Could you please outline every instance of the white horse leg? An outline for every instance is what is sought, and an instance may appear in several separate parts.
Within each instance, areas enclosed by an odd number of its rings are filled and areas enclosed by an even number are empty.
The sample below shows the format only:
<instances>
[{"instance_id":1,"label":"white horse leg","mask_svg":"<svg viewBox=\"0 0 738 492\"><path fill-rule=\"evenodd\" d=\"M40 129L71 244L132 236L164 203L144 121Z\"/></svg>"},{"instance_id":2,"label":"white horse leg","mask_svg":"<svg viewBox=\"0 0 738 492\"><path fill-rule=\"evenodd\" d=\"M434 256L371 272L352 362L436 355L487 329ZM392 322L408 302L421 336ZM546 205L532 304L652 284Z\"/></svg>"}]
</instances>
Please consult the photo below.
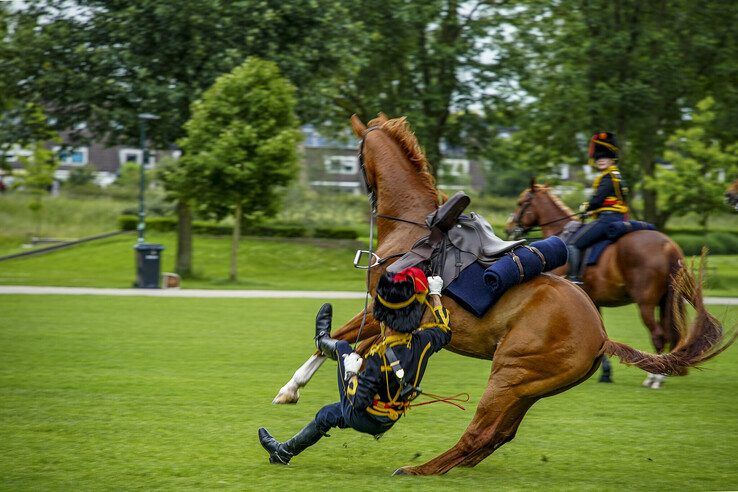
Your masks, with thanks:
<instances>
[{"instance_id":1,"label":"white horse leg","mask_svg":"<svg viewBox=\"0 0 738 492\"><path fill-rule=\"evenodd\" d=\"M664 382L665 382L666 376L661 374L656 374L653 382L650 387L652 388L650 389L660 389Z\"/></svg>"},{"instance_id":2,"label":"white horse leg","mask_svg":"<svg viewBox=\"0 0 738 492\"><path fill-rule=\"evenodd\" d=\"M296 403L299 399L299 389L305 386L325 361L326 356L312 355L294 374L290 380L282 387L277 395L273 400L272 404L283 404Z\"/></svg>"},{"instance_id":3,"label":"white horse leg","mask_svg":"<svg viewBox=\"0 0 738 492\"><path fill-rule=\"evenodd\" d=\"M642 386L650 388L654 382L657 376L656 374L648 373L647 374L647 378L643 381Z\"/></svg>"}]
</instances>

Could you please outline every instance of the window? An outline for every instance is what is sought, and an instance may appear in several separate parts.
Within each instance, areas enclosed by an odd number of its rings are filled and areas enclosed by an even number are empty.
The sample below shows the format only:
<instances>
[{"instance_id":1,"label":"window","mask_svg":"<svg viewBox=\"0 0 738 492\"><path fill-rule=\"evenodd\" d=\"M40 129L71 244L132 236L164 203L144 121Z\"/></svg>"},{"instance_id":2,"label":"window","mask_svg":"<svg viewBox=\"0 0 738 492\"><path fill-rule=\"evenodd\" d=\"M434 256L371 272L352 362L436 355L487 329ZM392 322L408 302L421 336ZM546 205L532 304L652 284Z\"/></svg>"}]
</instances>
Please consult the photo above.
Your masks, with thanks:
<instances>
[{"instance_id":1,"label":"window","mask_svg":"<svg viewBox=\"0 0 738 492\"><path fill-rule=\"evenodd\" d=\"M61 165L82 166L88 164L88 147L70 148L55 147L54 150L58 155Z\"/></svg>"},{"instance_id":2,"label":"window","mask_svg":"<svg viewBox=\"0 0 738 492\"><path fill-rule=\"evenodd\" d=\"M140 164L143 158L143 151L140 149L135 149L125 148L119 150L119 164L122 165L126 163L135 163ZM148 168L152 167L156 162L156 151L153 150L149 150L149 159L147 165L144 167Z\"/></svg>"},{"instance_id":3,"label":"window","mask_svg":"<svg viewBox=\"0 0 738 492\"><path fill-rule=\"evenodd\" d=\"M142 151L139 149L119 149L119 164L123 165L126 163L141 163L142 159Z\"/></svg>"},{"instance_id":4,"label":"window","mask_svg":"<svg viewBox=\"0 0 738 492\"><path fill-rule=\"evenodd\" d=\"M326 156L324 162L326 171L330 174L337 174L352 175L358 173L358 166L356 158L352 156Z\"/></svg>"}]
</instances>

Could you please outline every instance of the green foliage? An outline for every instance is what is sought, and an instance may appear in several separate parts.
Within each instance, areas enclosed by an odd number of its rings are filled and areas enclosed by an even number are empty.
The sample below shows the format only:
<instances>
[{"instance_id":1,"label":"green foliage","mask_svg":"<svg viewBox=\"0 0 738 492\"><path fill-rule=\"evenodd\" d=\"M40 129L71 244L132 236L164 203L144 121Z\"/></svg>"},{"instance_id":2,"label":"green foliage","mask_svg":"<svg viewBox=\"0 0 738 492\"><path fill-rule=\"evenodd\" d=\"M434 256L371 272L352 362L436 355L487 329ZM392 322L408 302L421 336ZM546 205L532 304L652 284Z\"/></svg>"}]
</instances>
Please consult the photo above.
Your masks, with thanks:
<instances>
[{"instance_id":1,"label":"green foliage","mask_svg":"<svg viewBox=\"0 0 738 492\"><path fill-rule=\"evenodd\" d=\"M185 154L181 160L187 179L192 183L197 201L216 217L221 218L227 213L232 213L237 204L243 206L247 215L259 212L272 214L276 211L278 187L287 185L295 176L297 169L296 145L300 137L294 112L294 89L280 74L276 64L252 58L228 74L222 76L193 107L193 118L186 124L187 137L180 141Z\"/></svg>"},{"instance_id":2,"label":"green foliage","mask_svg":"<svg viewBox=\"0 0 738 492\"><path fill-rule=\"evenodd\" d=\"M325 92L336 83L334 79L350 56L353 27L345 3L336 1L295 0L288 2L249 0L226 2L215 0L140 0L134 3L87 0L76 2L59 2L55 0L33 0L8 16L14 27L4 46L2 78L8 81L6 94L19 100L47 102L57 130L68 130L83 122L96 138L123 143L137 142L139 131L137 113L151 112L162 118L149 126L151 140L164 148L184 136L183 125L190 117L190 107L217 78L240 64L247 56L258 56L275 61L289 78L300 85L301 113L315 116L326 103ZM83 132L74 132L73 138L85 138Z\"/></svg>"},{"instance_id":3,"label":"green foliage","mask_svg":"<svg viewBox=\"0 0 738 492\"><path fill-rule=\"evenodd\" d=\"M682 0L668 2L612 1L608 0L543 2L532 0L518 3L518 7L501 13L498 22L508 28L501 34L498 54L502 70L497 74L510 84L501 88L500 106L511 106L514 119L507 124L516 127L508 160L513 167L520 163L544 166L565 162L585 162L587 140L594 130L616 131L622 147L621 169L631 186L637 189L643 176L654 176L656 159L662 155L667 138L685 124L683 113L707 95L714 97L719 116L707 131L710 136L719 138L723 145L736 142L736 126L727 120L737 109L733 79L738 71L738 45L735 41L735 26L738 21L738 10L720 3ZM657 223L659 209L654 190L643 190L645 219ZM490 155L498 151L493 143Z\"/></svg>"},{"instance_id":4,"label":"green foliage","mask_svg":"<svg viewBox=\"0 0 738 492\"><path fill-rule=\"evenodd\" d=\"M690 212L700 214L702 226L706 228L708 216L722 210L724 205L723 193L727 185L725 176L733 176L738 170L738 155L725 152L719 142L708 135L707 129L715 119L715 114L712 110L715 100L709 97L698 103L689 126L675 131L666 142L665 158L671 167L658 167L653 178L646 178L645 185L650 189L657 191L662 216L667 217L672 214L683 215Z\"/></svg>"},{"instance_id":5,"label":"green foliage","mask_svg":"<svg viewBox=\"0 0 738 492\"><path fill-rule=\"evenodd\" d=\"M738 235L734 232L711 232L706 234L692 234L678 233L669 235L682 249L685 255L700 255L703 246L706 246L710 253L718 255L734 255L738 254Z\"/></svg>"},{"instance_id":6,"label":"green foliage","mask_svg":"<svg viewBox=\"0 0 738 492\"><path fill-rule=\"evenodd\" d=\"M66 186L73 187L79 187L93 183L95 176L95 168L91 165L84 165L86 166L76 167L70 170L69 176L65 184Z\"/></svg>"},{"instance_id":7,"label":"green foliage","mask_svg":"<svg viewBox=\"0 0 738 492\"><path fill-rule=\"evenodd\" d=\"M314 237L320 238L341 239L348 239L352 240L357 239L358 235L356 229L347 227L321 227L315 229L314 233Z\"/></svg>"}]
</instances>

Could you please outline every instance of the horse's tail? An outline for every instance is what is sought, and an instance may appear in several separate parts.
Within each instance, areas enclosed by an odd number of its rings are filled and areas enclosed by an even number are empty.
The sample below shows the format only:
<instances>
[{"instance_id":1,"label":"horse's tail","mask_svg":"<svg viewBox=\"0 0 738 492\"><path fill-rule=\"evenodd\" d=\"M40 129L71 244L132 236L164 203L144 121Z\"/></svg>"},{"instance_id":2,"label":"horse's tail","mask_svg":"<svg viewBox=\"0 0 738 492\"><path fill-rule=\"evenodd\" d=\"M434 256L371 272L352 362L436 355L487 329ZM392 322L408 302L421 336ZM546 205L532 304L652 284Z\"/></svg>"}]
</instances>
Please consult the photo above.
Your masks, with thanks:
<instances>
[{"instance_id":1,"label":"horse's tail","mask_svg":"<svg viewBox=\"0 0 738 492\"><path fill-rule=\"evenodd\" d=\"M671 352L657 355L640 351L620 342L606 340L601 353L617 356L623 363L636 366L650 373L670 375L685 375L690 367L695 367L716 356L729 347L738 338L738 331L726 337L720 322L705 310L701 289L705 260L704 250L700 263L697 281L687 267L679 268L673 277L672 311L674 324L680 335L679 341ZM684 309L679 309L675 304L682 304L682 299L687 300L694 308L697 315L689 327Z\"/></svg>"},{"instance_id":2,"label":"horse's tail","mask_svg":"<svg viewBox=\"0 0 738 492\"><path fill-rule=\"evenodd\" d=\"M684 268L684 259L679 246L671 241L667 243L669 247L666 253L669 259L669 276L667 282L667 289L659 304L660 318L661 325L666 332L667 341L670 351L677 347L683 335L683 328L686 324L682 321L685 317L685 308L682 298L677 295L676 281L680 271Z\"/></svg>"}]
</instances>

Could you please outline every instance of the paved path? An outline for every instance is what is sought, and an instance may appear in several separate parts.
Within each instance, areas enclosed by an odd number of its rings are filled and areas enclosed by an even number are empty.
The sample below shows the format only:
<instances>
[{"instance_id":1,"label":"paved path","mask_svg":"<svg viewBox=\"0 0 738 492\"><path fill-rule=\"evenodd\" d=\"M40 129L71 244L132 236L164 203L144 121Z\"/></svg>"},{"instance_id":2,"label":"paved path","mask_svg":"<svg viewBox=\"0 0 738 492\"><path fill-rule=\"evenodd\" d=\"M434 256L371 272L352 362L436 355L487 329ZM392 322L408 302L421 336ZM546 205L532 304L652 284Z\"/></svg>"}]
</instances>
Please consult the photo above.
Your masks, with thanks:
<instances>
[{"instance_id":1,"label":"paved path","mask_svg":"<svg viewBox=\"0 0 738 492\"><path fill-rule=\"evenodd\" d=\"M169 297L224 298L302 298L363 299L366 294L359 292L335 291L287 291L265 290L221 290L199 289L126 289L94 288L60 287L32 286L0 286L0 294L53 295L87 295L122 296Z\"/></svg>"},{"instance_id":2,"label":"paved path","mask_svg":"<svg viewBox=\"0 0 738 492\"><path fill-rule=\"evenodd\" d=\"M15 294L38 295L88 295L121 296L170 297L221 298L287 298L348 299L364 299L365 293L360 292L338 291L286 291L264 290L221 290L199 289L117 289L95 288L59 287L27 286L0 286L0 295ZM705 304L718 305L738 305L738 298L724 297L705 297Z\"/></svg>"}]
</instances>

